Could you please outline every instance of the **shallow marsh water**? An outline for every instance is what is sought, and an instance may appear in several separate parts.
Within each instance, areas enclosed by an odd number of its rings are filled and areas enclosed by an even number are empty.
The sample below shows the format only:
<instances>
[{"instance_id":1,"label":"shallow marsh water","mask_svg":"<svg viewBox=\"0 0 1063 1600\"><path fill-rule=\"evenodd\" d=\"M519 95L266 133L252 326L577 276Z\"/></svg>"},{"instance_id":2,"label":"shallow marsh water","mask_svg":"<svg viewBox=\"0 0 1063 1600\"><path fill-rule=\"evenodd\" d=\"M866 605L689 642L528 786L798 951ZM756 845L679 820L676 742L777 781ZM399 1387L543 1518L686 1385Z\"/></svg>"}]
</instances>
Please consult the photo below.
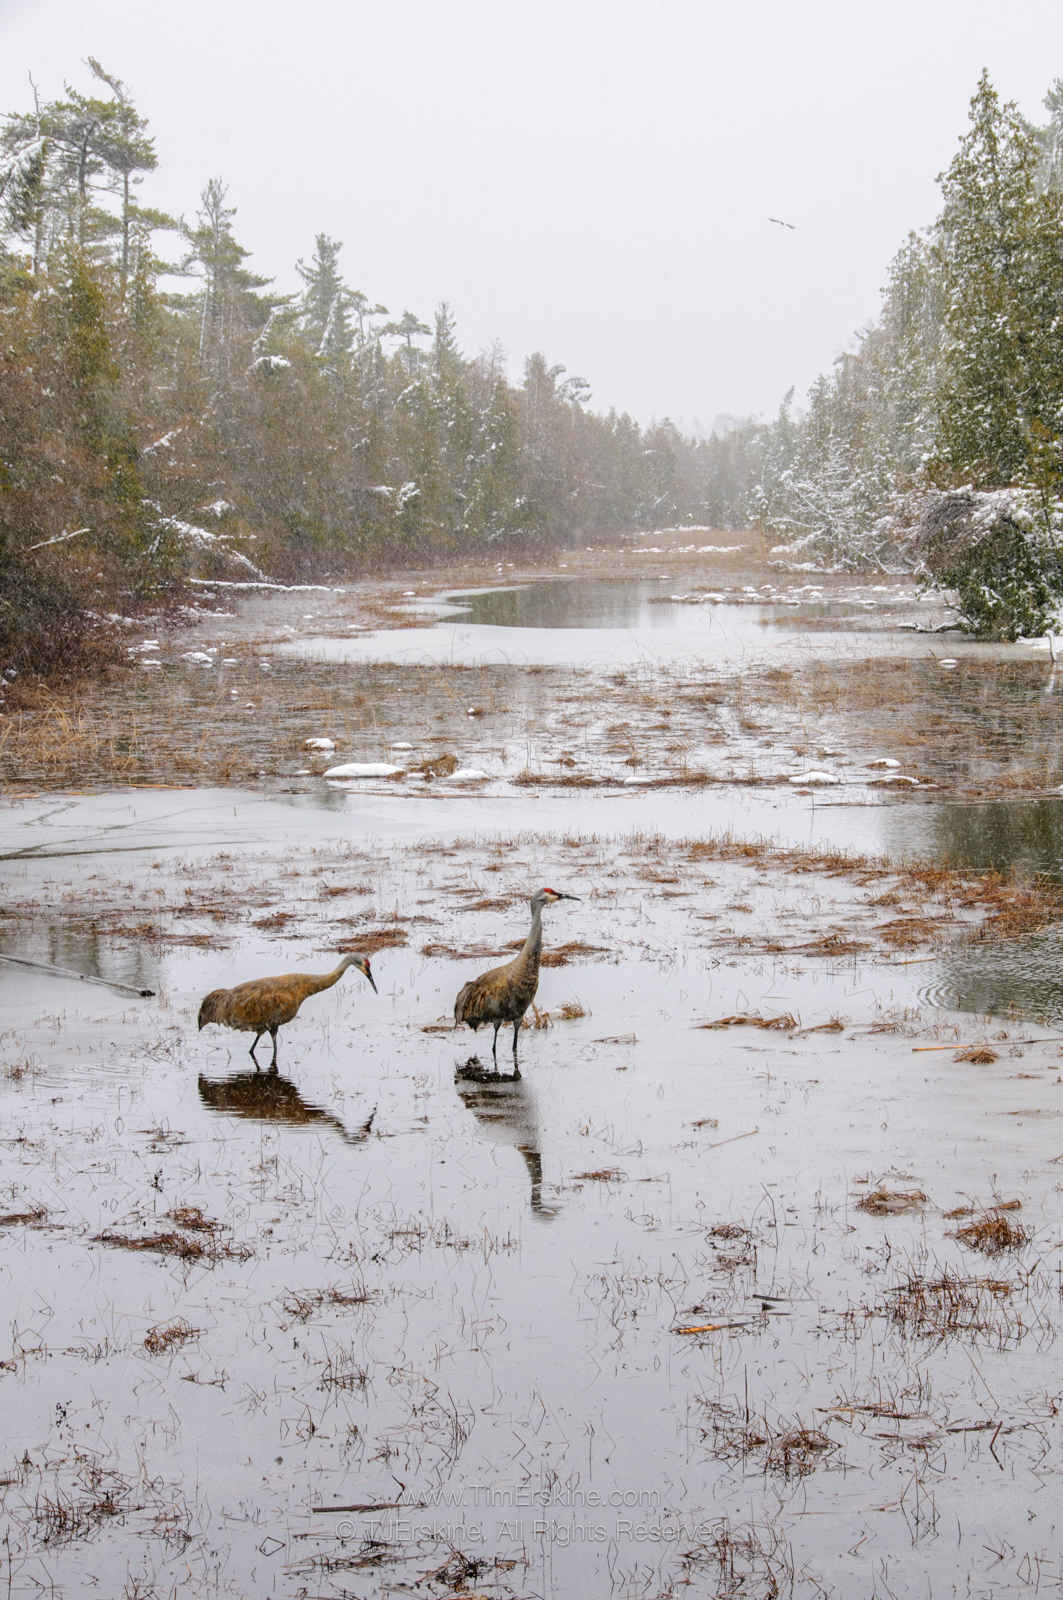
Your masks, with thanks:
<instances>
[{"instance_id":1,"label":"shallow marsh water","mask_svg":"<svg viewBox=\"0 0 1063 1600\"><path fill-rule=\"evenodd\" d=\"M1048 933L1009 946L961 942L972 909L936 900L890 869L827 867L825 846L932 853L961 830L927 803L876 797L849 746L850 805L793 789L610 791L507 786L504 762L480 794L405 784L333 790L316 769L293 794L166 790L17 800L0 820L6 891L1 949L157 991L148 1001L0 964L1 1279L10 1318L0 1380L6 1403L2 1579L13 1594L365 1596L1006 1595L1063 1587L1059 1352L1063 1044L1040 1019L1063 1016ZM546 912L547 950L572 945L564 965L544 967L537 1001L550 1023L521 1035L522 1079L501 1083L464 1070L472 1053L489 1064L489 1039L446 1031L456 989L525 933L527 892L544 881L584 897ZM352 970L280 1032L279 1074L253 1071L245 1037L193 1024L206 990L268 971L323 970L359 941L371 943L379 996ZM955 1236L985 1209L1015 1201L1013 1239L991 1258ZM724 830L820 848L819 864L777 851L697 848ZM489 741L460 681L447 734L466 728L465 760ZM1042 797L1031 862L1054 848L1054 802ZM373 738L398 737L398 697Z\"/></svg>"}]
</instances>

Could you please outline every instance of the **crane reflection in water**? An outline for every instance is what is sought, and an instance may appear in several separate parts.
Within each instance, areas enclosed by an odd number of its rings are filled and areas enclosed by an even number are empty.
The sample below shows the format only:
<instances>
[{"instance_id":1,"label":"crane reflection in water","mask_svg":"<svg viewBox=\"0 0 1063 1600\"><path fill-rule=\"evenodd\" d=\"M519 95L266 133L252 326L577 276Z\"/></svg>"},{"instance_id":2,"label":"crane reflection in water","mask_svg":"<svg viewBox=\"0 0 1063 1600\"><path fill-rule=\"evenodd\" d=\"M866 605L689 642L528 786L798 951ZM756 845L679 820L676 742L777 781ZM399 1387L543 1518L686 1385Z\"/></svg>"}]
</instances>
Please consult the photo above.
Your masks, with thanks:
<instances>
[{"instance_id":1,"label":"crane reflection in water","mask_svg":"<svg viewBox=\"0 0 1063 1600\"><path fill-rule=\"evenodd\" d=\"M534 1215L546 1220L557 1216L557 1207L544 1203L542 1196L541 1132L534 1094L524 1079L485 1070L476 1056L455 1069L455 1086L464 1105L475 1116L480 1131L490 1142L515 1149L523 1158L530 1181L529 1205Z\"/></svg>"},{"instance_id":2,"label":"crane reflection in water","mask_svg":"<svg viewBox=\"0 0 1063 1600\"><path fill-rule=\"evenodd\" d=\"M198 1091L203 1104L216 1113L295 1126L317 1126L334 1130L346 1144L355 1145L365 1143L371 1132L375 1109L363 1123L350 1128L333 1113L306 1100L293 1082L275 1070L238 1072L222 1079L209 1079L203 1075L198 1076Z\"/></svg>"}]
</instances>

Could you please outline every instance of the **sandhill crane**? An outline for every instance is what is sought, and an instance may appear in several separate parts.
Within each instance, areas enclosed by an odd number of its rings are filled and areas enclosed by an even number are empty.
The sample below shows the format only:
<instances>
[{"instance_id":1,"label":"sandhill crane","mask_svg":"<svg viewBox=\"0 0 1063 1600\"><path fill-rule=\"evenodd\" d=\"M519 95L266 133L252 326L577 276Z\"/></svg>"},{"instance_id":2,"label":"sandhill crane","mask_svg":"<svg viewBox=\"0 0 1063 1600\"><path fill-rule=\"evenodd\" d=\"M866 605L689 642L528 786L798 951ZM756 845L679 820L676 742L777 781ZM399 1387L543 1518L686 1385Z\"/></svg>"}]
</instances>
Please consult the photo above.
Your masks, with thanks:
<instances>
[{"instance_id":1,"label":"sandhill crane","mask_svg":"<svg viewBox=\"0 0 1063 1600\"><path fill-rule=\"evenodd\" d=\"M263 1033L269 1031L273 1044L272 1068L277 1064L277 1029L294 1019L306 997L333 986L349 966L356 966L377 993L368 957L357 954L347 954L331 973L319 975L294 973L248 981L232 988L212 991L202 1001L198 1015L199 1030L211 1021L241 1031L252 1031L255 1035L249 1053L259 1069L255 1048Z\"/></svg>"},{"instance_id":2,"label":"sandhill crane","mask_svg":"<svg viewBox=\"0 0 1063 1600\"><path fill-rule=\"evenodd\" d=\"M522 1020L537 990L542 943L541 917L544 906L560 900L578 900L577 896L560 893L550 888L542 888L531 897L532 923L522 949L512 961L490 970L465 984L457 996L454 1014L456 1027L466 1022L474 1031L483 1023L494 1024L492 1054L497 1066L497 1039L499 1030L504 1023L513 1023L513 1048L514 1076L520 1076L517 1061L517 1041Z\"/></svg>"}]
</instances>

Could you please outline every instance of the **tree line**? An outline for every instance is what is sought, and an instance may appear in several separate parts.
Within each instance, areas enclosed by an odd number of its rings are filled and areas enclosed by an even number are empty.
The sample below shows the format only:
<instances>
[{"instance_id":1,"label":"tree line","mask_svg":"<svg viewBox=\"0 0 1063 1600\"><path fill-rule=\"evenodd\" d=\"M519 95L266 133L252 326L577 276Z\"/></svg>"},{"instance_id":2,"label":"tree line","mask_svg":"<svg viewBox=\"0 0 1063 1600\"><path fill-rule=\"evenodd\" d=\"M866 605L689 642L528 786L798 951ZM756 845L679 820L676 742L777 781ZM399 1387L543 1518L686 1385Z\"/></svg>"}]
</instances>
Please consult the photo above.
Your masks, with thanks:
<instances>
[{"instance_id":1,"label":"tree line","mask_svg":"<svg viewBox=\"0 0 1063 1600\"><path fill-rule=\"evenodd\" d=\"M909 236L890 265L878 316L813 386L800 416L789 394L771 423L746 422L718 445L731 464L732 516L743 511L775 537L780 559L858 570L914 570L957 594L962 619L972 631L1006 638L1043 631L1063 598L1063 343L1063 80L1057 80L1044 99L1048 122L1036 127L1000 97L984 72L970 103L969 125L940 181L942 207L931 227Z\"/></svg>"},{"instance_id":2,"label":"tree line","mask_svg":"<svg viewBox=\"0 0 1063 1600\"><path fill-rule=\"evenodd\" d=\"M180 596L190 577L321 579L450 557L506 554L678 523L767 530L780 562L862 570L916 570L956 591L968 626L1007 637L1042 629L1063 595L1058 539L1063 525L1063 80L1046 95L1047 124L1031 125L981 76L957 153L941 179L942 211L929 229L910 235L890 266L879 313L797 407L789 393L772 420L735 420L706 438L689 438L667 420L645 428L628 415L593 411L587 383L536 351L514 384L499 349L464 355L450 306L441 302L427 321L349 286L340 241L321 231L296 267L300 290L285 294L251 268L224 181L206 181L192 218L171 217L144 199L158 161L149 125L122 81L89 58L90 85L4 117L0 134L0 670L45 672L73 666L107 634L109 621Z\"/></svg>"},{"instance_id":3,"label":"tree line","mask_svg":"<svg viewBox=\"0 0 1063 1600\"><path fill-rule=\"evenodd\" d=\"M705 448L666 421L644 428L626 414L593 412L586 383L538 351L527 358L519 385L509 381L501 349L464 356L451 309L441 302L427 322L408 309L397 314L346 279L340 242L322 231L296 267L301 290L285 295L251 267L224 181L208 180L191 219L170 217L143 198L158 163L153 138L126 85L90 57L91 90L76 89L3 118L0 149L0 669L44 671L72 663L101 633L101 621L165 602L192 576L290 580L347 576L388 565L552 547L568 539L705 519Z\"/></svg>"}]
</instances>

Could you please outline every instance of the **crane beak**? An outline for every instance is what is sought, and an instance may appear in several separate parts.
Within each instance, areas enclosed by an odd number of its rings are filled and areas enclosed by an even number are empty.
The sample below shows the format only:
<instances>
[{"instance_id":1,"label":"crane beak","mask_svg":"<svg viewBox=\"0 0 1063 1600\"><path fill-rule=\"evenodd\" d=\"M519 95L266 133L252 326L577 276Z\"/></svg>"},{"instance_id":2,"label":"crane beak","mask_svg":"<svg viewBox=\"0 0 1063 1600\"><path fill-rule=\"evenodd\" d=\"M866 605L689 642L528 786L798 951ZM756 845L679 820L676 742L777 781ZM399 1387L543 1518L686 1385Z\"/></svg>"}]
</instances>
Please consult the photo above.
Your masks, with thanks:
<instances>
[{"instance_id":1,"label":"crane beak","mask_svg":"<svg viewBox=\"0 0 1063 1600\"><path fill-rule=\"evenodd\" d=\"M570 900L577 901L581 898L572 894L555 892L555 900Z\"/></svg>"},{"instance_id":2,"label":"crane beak","mask_svg":"<svg viewBox=\"0 0 1063 1600\"><path fill-rule=\"evenodd\" d=\"M379 993L372 974L368 960L361 968L365 977L369 982L375 993Z\"/></svg>"}]
</instances>

